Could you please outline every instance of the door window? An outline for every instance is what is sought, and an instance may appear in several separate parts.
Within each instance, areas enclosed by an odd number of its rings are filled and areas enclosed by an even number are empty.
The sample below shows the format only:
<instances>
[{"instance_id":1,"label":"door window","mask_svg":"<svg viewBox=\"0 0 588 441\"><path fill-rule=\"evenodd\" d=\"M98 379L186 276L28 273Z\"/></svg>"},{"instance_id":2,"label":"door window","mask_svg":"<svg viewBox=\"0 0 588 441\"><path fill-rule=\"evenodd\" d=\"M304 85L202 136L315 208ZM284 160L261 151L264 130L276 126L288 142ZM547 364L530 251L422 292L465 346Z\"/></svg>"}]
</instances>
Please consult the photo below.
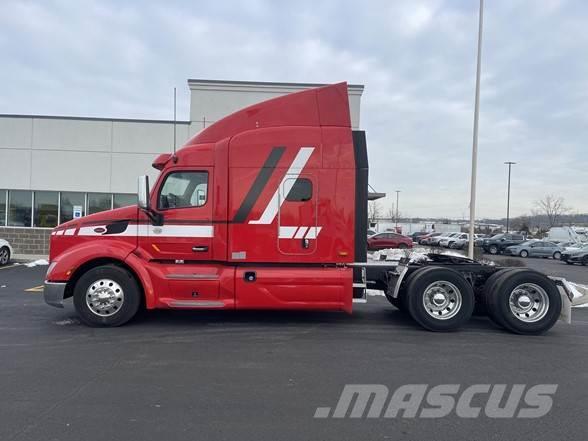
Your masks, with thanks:
<instances>
[{"instance_id":1,"label":"door window","mask_svg":"<svg viewBox=\"0 0 588 441\"><path fill-rule=\"evenodd\" d=\"M167 175L161 188L158 200L158 209L164 209L199 207L205 205L207 200L208 172L173 172Z\"/></svg>"}]
</instances>

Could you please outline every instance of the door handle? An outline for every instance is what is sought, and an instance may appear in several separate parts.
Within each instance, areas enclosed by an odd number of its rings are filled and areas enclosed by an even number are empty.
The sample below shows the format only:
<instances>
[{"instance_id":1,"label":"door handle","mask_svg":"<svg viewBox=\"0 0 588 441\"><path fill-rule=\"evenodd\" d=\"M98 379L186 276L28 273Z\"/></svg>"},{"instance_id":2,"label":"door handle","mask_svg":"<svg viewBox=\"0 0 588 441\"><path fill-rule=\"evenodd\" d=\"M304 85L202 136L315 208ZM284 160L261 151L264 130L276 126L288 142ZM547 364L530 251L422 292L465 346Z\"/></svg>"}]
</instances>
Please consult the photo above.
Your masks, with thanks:
<instances>
[{"instance_id":1,"label":"door handle","mask_svg":"<svg viewBox=\"0 0 588 441\"><path fill-rule=\"evenodd\" d=\"M193 246L192 249L193 252L204 252L208 251L209 247L207 246Z\"/></svg>"}]
</instances>

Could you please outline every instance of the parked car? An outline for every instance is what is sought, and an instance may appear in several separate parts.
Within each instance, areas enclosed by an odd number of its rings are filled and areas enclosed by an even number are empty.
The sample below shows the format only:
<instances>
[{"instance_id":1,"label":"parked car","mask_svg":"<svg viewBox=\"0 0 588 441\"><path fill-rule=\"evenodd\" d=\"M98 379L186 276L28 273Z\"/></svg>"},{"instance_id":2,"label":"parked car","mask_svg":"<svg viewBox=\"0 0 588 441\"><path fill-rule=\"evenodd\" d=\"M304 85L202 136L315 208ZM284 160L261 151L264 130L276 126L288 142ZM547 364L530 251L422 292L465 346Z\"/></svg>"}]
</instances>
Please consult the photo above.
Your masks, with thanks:
<instances>
[{"instance_id":1,"label":"parked car","mask_svg":"<svg viewBox=\"0 0 588 441\"><path fill-rule=\"evenodd\" d=\"M389 248L396 248L405 249L413 247L412 238L391 232L382 232L374 235L368 238L368 250L379 250Z\"/></svg>"},{"instance_id":2,"label":"parked car","mask_svg":"<svg viewBox=\"0 0 588 441\"><path fill-rule=\"evenodd\" d=\"M5 265L7 265L10 261L11 257L13 254L13 250L9 242L3 239L0 239L0 266Z\"/></svg>"},{"instance_id":3,"label":"parked car","mask_svg":"<svg viewBox=\"0 0 588 441\"><path fill-rule=\"evenodd\" d=\"M578 263L584 265L588 265L588 244L584 244L580 249L573 251L564 251L561 256L561 260L568 264L573 264Z\"/></svg>"},{"instance_id":4,"label":"parked car","mask_svg":"<svg viewBox=\"0 0 588 441\"><path fill-rule=\"evenodd\" d=\"M377 234L377 231L376 231L372 229L368 229L367 232L367 237L373 236L373 235Z\"/></svg>"},{"instance_id":5,"label":"parked car","mask_svg":"<svg viewBox=\"0 0 588 441\"><path fill-rule=\"evenodd\" d=\"M439 241L439 246L441 246L447 248L451 248L455 241L460 240L469 240L469 233L458 233L458 234L451 236L453 237L448 237L444 238Z\"/></svg>"},{"instance_id":6,"label":"parked car","mask_svg":"<svg viewBox=\"0 0 588 441\"><path fill-rule=\"evenodd\" d=\"M429 245L432 239L442 235L444 233L436 232L432 232L434 233L430 233L425 236L421 237L418 243L421 245Z\"/></svg>"},{"instance_id":7,"label":"parked car","mask_svg":"<svg viewBox=\"0 0 588 441\"><path fill-rule=\"evenodd\" d=\"M430 233L424 232L415 232L409 235L410 236L414 243L419 243L420 239L423 238L429 234Z\"/></svg>"},{"instance_id":8,"label":"parked car","mask_svg":"<svg viewBox=\"0 0 588 441\"><path fill-rule=\"evenodd\" d=\"M431 239L429 245L435 246L439 246L441 241L442 240L451 238L460 234L462 234L458 232L452 232L448 233L442 233L441 235Z\"/></svg>"},{"instance_id":9,"label":"parked car","mask_svg":"<svg viewBox=\"0 0 588 441\"><path fill-rule=\"evenodd\" d=\"M525 237L521 234L503 233L502 234L498 234L488 239L484 239L482 246L485 252L492 254L500 254L505 249L510 246L517 245L522 243L526 241Z\"/></svg>"},{"instance_id":10,"label":"parked car","mask_svg":"<svg viewBox=\"0 0 588 441\"><path fill-rule=\"evenodd\" d=\"M469 242L469 233L463 233L467 235L466 236L465 238L461 238L456 240L452 242L449 248L456 249L463 249L467 247ZM484 238L478 237L482 235L476 234L474 236L474 245L477 246L481 246L483 239Z\"/></svg>"},{"instance_id":11,"label":"parked car","mask_svg":"<svg viewBox=\"0 0 588 441\"><path fill-rule=\"evenodd\" d=\"M537 240L530 240L517 245L510 246L504 249L503 253L509 255L514 255L522 257L551 257L555 259L561 259L563 249L557 244L553 242Z\"/></svg>"}]
</instances>

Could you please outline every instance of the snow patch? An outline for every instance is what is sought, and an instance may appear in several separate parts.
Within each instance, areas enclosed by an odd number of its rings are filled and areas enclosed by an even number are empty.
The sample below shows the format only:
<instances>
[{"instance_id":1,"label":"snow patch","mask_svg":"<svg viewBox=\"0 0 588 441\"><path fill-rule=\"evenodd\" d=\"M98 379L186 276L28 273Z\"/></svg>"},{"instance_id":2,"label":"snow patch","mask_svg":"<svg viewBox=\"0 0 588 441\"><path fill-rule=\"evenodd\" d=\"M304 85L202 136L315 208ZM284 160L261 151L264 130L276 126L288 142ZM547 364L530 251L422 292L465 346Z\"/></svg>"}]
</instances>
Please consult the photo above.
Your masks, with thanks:
<instances>
[{"instance_id":1,"label":"snow patch","mask_svg":"<svg viewBox=\"0 0 588 441\"><path fill-rule=\"evenodd\" d=\"M79 324L80 323L78 320L74 319L64 319L66 320L62 320L54 322L53 323L60 326L75 325Z\"/></svg>"},{"instance_id":2,"label":"snow patch","mask_svg":"<svg viewBox=\"0 0 588 441\"><path fill-rule=\"evenodd\" d=\"M365 293L369 296L385 296L384 291L372 289L367 289Z\"/></svg>"},{"instance_id":3,"label":"snow patch","mask_svg":"<svg viewBox=\"0 0 588 441\"><path fill-rule=\"evenodd\" d=\"M31 268L29 267L44 266L49 265L49 262L45 259L39 259L34 261L26 263L25 266Z\"/></svg>"}]
</instances>

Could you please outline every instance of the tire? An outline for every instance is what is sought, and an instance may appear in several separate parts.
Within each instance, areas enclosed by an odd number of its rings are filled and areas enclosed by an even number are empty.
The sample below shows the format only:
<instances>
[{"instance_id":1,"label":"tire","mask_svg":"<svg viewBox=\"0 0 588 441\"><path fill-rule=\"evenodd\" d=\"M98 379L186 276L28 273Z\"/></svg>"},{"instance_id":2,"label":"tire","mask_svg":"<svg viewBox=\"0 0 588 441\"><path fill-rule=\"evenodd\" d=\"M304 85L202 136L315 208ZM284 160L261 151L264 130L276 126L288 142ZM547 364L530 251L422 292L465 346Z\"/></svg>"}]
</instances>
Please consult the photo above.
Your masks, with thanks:
<instances>
[{"instance_id":1,"label":"tire","mask_svg":"<svg viewBox=\"0 0 588 441\"><path fill-rule=\"evenodd\" d=\"M0 266L7 265L10 261L10 257L11 257L9 248L7 247L3 247L1 248L0 249Z\"/></svg>"},{"instance_id":2,"label":"tire","mask_svg":"<svg viewBox=\"0 0 588 441\"><path fill-rule=\"evenodd\" d=\"M487 295L489 314L491 313L494 320L513 333L533 335L542 334L551 328L558 319L562 305L561 296L554 282L544 275L536 271L525 269L518 269L502 274ZM516 298L517 294L521 300L517 303Z\"/></svg>"},{"instance_id":3,"label":"tire","mask_svg":"<svg viewBox=\"0 0 588 441\"><path fill-rule=\"evenodd\" d=\"M519 256L523 258L527 258L529 255L528 251L524 250L522 250L519 254Z\"/></svg>"},{"instance_id":4,"label":"tire","mask_svg":"<svg viewBox=\"0 0 588 441\"><path fill-rule=\"evenodd\" d=\"M398 245L398 249L406 249L408 248L407 244L403 243L401 243Z\"/></svg>"},{"instance_id":5,"label":"tire","mask_svg":"<svg viewBox=\"0 0 588 441\"><path fill-rule=\"evenodd\" d=\"M473 312L475 299L472 287L458 272L450 269L432 266L417 270L407 282L406 291L406 301L409 312L413 319L423 327L431 331L451 331L457 329L469 320ZM439 294L439 304L435 301Z\"/></svg>"},{"instance_id":6,"label":"tire","mask_svg":"<svg viewBox=\"0 0 588 441\"><path fill-rule=\"evenodd\" d=\"M586 256L584 256L581 262L583 266L588 266L588 255Z\"/></svg>"},{"instance_id":7,"label":"tire","mask_svg":"<svg viewBox=\"0 0 588 441\"><path fill-rule=\"evenodd\" d=\"M490 246L488 251L489 251L490 254L495 255L499 253L499 248L495 245L491 245L493 246Z\"/></svg>"},{"instance_id":8,"label":"tire","mask_svg":"<svg viewBox=\"0 0 588 441\"><path fill-rule=\"evenodd\" d=\"M89 326L100 327L114 327L123 325L135 316L140 306L142 293L133 275L125 269L115 265L105 265L91 269L82 275L75 285L73 297L74 306L82 322ZM97 298L99 291L111 297L102 300Z\"/></svg>"},{"instance_id":9,"label":"tire","mask_svg":"<svg viewBox=\"0 0 588 441\"><path fill-rule=\"evenodd\" d=\"M574 263L570 261L566 260L565 263L569 265L573 265Z\"/></svg>"},{"instance_id":10,"label":"tire","mask_svg":"<svg viewBox=\"0 0 588 441\"><path fill-rule=\"evenodd\" d=\"M557 251L555 252L554 253L552 257L554 258L552 259L560 260L561 258L561 252Z\"/></svg>"},{"instance_id":11,"label":"tire","mask_svg":"<svg viewBox=\"0 0 588 441\"><path fill-rule=\"evenodd\" d=\"M495 308L491 308L491 303L490 294L495 291L495 287L498 282L505 274L509 273L515 269L509 268L504 268L496 272L489 277L484 284L482 291L482 295L480 299L480 303L482 303L481 309L495 325L496 325L504 329L504 325L497 314Z\"/></svg>"}]
</instances>

